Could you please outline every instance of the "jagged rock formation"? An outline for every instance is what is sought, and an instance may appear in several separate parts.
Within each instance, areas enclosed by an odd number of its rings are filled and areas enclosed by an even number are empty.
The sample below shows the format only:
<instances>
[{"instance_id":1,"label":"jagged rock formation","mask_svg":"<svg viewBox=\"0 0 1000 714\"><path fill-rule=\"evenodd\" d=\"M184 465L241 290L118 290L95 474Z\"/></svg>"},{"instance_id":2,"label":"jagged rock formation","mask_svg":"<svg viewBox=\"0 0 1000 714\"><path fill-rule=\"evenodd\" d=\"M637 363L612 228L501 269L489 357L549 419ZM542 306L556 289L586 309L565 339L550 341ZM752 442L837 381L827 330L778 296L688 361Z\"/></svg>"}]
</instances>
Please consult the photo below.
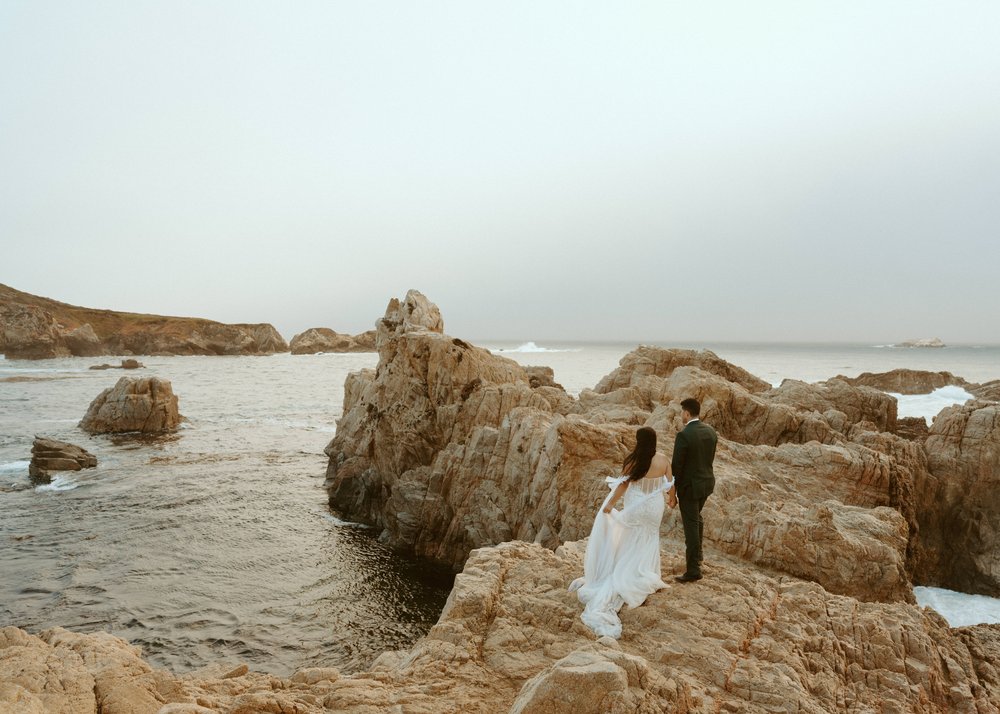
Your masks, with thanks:
<instances>
[{"instance_id":1,"label":"jagged rock formation","mask_svg":"<svg viewBox=\"0 0 1000 714\"><path fill-rule=\"evenodd\" d=\"M37 481L48 483L51 479L51 473L55 471L77 471L87 468L97 467L97 457L80 447L69 443L36 436L32 448L32 456L29 466L29 476Z\"/></svg>"},{"instance_id":2,"label":"jagged rock formation","mask_svg":"<svg viewBox=\"0 0 1000 714\"><path fill-rule=\"evenodd\" d=\"M93 400L79 426L90 434L137 432L156 434L176 430L182 420L178 410L178 398L174 395L170 381L156 377L139 378L126 376L121 378L114 386L104 390Z\"/></svg>"},{"instance_id":3,"label":"jagged rock formation","mask_svg":"<svg viewBox=\"0 0 1000 714\"><path fill-rule=\"evenodd\" d=\"M968 386L968 390L978 398L985 401L1000 402L1000 380L993 380L982 384L976 384Z\"/></svg>"},{"instance_id":4,"label":"jagged rock formation","mask_svg":"<svg viewBox=\"0 0 1000 714\"><path fill-rule=\"evenodd\" d=\"M330 457L326 484L334 510L377 526L384 542L459 567L472 549L513 539L532 541L551 548L587 535L596 505L605 493L601 476L617 471L637 425L653 426L667 451L679 426L680 400L691 395L702 400L703 416L722 436L718 465L719 485L706 510L706 535L715 546L763 567L816 581L831 591L870 601L912 600L907 562L920 551L914 484L926 475L926 464L907 450L923 448L892 433L896 428L896 400L882 392L836 379L814 385L788 381L776 389L708 352L642 347L622 359L620 367L577 400L507 359L444 335L439 313L420 293L411 292L403 303L393 302L378 325L379 367L350 375L345 386L344 415L326 452ZM678 534L676 519L665 524L665 534Z\"/></svg>"},{"instance_id":5,"label":"jagged rock formation","mask_svg":"<svg viewBox=\"0 0 1000 714\"><path fill-rule=\"evenodd\" d=\"M983 401L972 401L945 409L935 419L926 440L927 470L925 477L919 481L918 504L921 539L926 545L922 559L915 565L917 578L930 584L941 584L954 589L1000 596L1000 445L1000 405Z\"/></svg>"},{"instance_id":6,"label":"jagged rock formation","mask_svg":"<svg viewBox=\"0 0 1000 714\"><path fill-rule=\"evenodd\" d=\"M0 351L10 359L37 359L74 356L93 356L106 354L163 355L216 355L269 354L288 351L288 346L271 324L225 324L198 318L171 317L120 312L79 307L18 291L5 285L0 285Z\"/></svg>"},{"instance_id":7,"label":"jagged rock formation","mask_svg":"<svg viewBox=\"0 0 1000 714\"><path fill-rule=\"evenodd\" d=\"M294 336L289 344L291 354L313 354L321 352L376 352L374 329L355 335L338 333L328 328L320 327L309 329Z\"/></svg>"},{"instance_id":8,"label":"jagged rock formation","mask_svg":"<svg viewBox=\"0 0 1000 714\"><path fill-rule=\"evenodd\" d=\"M841 376L837 378L855 386L867 386L887 392L902 394L926 394L942 387L951 385L965 387L971 386L966 380L947 371L929 371L900 368L886 372L878 373L865 372L854 378Z\"/></svg>"},{"instance_id":9,"label":"jagged rock formation","mask_svg":"<svg viewBox=\"0 0 1000 714\"><path fill-rule=\"evenodd\" d=\"M779 577L713 551L706 553L708 578L694 586L676 586L652 595L642 607L622 610L623 639L595 639L579 619L580 605L565 584L581 572L584 543L570 543L554 552L532 544L510 543L473 552L435 627L409 651L383 653L366 671L348 675L329 668L307 668L286 679L248 671L247 666L213 667L181 677L150 667L133 647L107 633L81 635L57 628L33 635L12 627L0 629L0 710L26 712L99 712L103 714L316 713L374 714L378 712L555 714L593 712L758 712L773 711L992 712L1000 706L1000 625L952 629L935 613L904 603L867 603L829 593L817 584L790 577ZM667 539L662 556L667 567L682 565L682 543Z\"/></svg>"}]
</instances>

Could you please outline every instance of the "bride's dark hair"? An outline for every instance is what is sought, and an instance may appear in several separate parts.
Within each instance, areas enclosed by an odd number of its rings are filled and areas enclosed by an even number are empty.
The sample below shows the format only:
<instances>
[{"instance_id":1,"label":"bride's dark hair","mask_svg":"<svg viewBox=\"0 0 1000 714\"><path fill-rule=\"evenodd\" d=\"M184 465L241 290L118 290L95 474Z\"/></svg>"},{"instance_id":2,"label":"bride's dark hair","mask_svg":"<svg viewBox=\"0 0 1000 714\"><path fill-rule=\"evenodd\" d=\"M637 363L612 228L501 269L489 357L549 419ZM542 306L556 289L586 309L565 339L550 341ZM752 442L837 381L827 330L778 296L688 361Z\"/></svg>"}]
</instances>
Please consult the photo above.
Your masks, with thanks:
<instances>
[{"instance_id":1,"label":"bride's dark hair","mask_svg":"<svg viewBox=\"0 0 1000 714\"><path fill-rule=\"evenodd\" d=\"M628 473L630 482L644 477L649 469L652 459L655 454L657 438L655 430L650 427L640 427L636 433L636 445L634 449L625 459L623 467L623 473Z\"/></svg>"}]
</instances>

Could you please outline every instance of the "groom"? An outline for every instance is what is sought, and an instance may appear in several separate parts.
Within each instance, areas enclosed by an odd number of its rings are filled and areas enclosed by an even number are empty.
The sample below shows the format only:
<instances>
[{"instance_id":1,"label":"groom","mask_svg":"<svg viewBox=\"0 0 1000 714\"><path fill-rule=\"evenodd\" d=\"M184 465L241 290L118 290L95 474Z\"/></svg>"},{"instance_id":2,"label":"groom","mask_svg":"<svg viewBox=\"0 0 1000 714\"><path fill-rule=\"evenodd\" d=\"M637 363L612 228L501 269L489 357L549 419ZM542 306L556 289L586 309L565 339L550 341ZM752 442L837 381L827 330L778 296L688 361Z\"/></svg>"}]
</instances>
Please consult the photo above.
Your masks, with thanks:
<instances>
[{"instance_id":1,"label":"groom","mask_svg":"<svg viewBox=\"0 0 1000 714\"><path fill-rule=\"evenodd\" d=\"M686 583L701 580L703 524L701 512L707 499L714 489L715 483L713 464L717 441L717 435L713 428L699 421L700 405L696 399L689 398L681 401L682 417L685 427L676 435L671 466L676 485L676 495L671 494L669 504L672 509L679 501L686 546L686 573L675 578L676 582Z\"/></svg>"}]
</instances>

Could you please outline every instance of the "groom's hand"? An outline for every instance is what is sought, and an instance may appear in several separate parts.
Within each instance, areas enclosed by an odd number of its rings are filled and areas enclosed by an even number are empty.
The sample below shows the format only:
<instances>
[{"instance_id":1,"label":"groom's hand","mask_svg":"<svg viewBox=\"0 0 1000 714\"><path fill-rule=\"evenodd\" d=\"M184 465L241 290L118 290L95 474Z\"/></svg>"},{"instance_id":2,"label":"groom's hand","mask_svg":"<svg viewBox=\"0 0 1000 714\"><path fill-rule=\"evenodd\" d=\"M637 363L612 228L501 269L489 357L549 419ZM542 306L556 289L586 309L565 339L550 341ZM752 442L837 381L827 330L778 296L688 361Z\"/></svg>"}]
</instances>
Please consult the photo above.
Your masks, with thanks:
<instances>
[{"instance_id":1,"label":"groom's hand","mask_svg":"<svg viewBox=\"0 0 1000 714\"><path fill-rule=\"evenodd\" d=\"M676 495L672 494L668 496L668 504L671 509L675 508L677 505L677 500Z\"/></svg>"}]
</instances>

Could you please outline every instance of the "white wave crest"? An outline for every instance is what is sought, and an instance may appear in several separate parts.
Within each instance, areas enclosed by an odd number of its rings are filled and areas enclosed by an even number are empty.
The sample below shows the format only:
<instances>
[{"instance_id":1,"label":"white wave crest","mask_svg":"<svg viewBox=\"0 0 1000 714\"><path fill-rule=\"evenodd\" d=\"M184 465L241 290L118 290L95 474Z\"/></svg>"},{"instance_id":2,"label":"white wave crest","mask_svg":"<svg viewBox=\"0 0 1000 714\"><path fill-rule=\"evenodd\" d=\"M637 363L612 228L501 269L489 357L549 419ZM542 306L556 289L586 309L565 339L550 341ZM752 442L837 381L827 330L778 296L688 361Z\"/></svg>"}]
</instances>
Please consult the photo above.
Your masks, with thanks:
<instances>
[{"instance_id":1,"label":"white wave crest","mask_svg":"<svg viewBox=\"0 0 1000 714\"><path fill-rule=\"evenodd\" d=\"M79 486L80 484L63 475L58 474L51 477L50 483L37 486L35 490L40 492L53 491L51 492L73 490Z\"/></svg>"},{"instance_id":2,"label":"white wave crest","mask_svg":"<svg viewBox=\"0 0 1000 714\"><path fill-rule=\"evenodd\" d=\"M961 404L975 397L962 388L957 386L950 385L939 388L928 394L906 395L890 392L889 394L898 400L898 417L923 417L930 423L937 414L943 409L956 404Z\"/></svg>"},{"instance_id":3,"label":"white wave crest","mask_svg":"<svg viewBox=\"0 0 1000 714\"><path fill-rule=\"evenodd\" d=\"M499 348L491 349L492 352L521 353L549 353L572 352L580 352L583 348L566 348L562 349L556 348L548 348L537 345L534 341L529 341L515 348L505 349L507 348Z\"/></svg>"},{"instance_id":4,"label":"white wave crest","mask_svg":"<svg viewBox=\"0 0 1000 714\"><path fill-rule=\"evenodd\" d=\"M991 624L1000 623L1000 599L979 595L967 594L940 588L919 586L913 588L918 604L922 606L931 607L945 618L951 627L961 627L987 623Z\"/></svg>"},{"instance_id":5,"label":"white wave crest","mask_svg":"<svg viewBox=\"0 0 1000 714\"><path fill-rule=\"evenodd\" d=\"M18 475L27 474L30 461L24 460L16 461L0 464L0 475Z\"/></svg>"},{"instance_id":6,"label":"white wave crest","mask_svg":"<svg viewBox=\"0 0 1000 714\"><path fill-rule=\"evenodd\" d=\"M369 528L369 526L365 524L346 521L328 513L321 513L323 518L334 523L335 525L344 527Z\"/></svg>"}]
</instances>

